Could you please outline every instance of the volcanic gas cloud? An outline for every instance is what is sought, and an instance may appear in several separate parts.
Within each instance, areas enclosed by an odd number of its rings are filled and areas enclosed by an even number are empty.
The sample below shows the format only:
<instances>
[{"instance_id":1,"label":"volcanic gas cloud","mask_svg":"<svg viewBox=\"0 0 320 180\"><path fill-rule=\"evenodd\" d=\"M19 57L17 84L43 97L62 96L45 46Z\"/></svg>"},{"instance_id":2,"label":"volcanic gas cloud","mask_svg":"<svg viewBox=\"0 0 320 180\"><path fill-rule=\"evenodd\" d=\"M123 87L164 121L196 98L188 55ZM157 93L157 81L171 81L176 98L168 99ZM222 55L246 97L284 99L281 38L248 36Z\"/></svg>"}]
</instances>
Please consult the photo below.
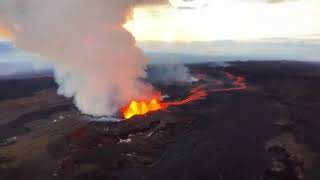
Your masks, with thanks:
<instances>
[{"instance_id":1,"label":"volcanic gas cloud","mask_svg":"<svg viewBox=\"0 0 320 180\"><path fill-rule=\"evenodd\" d=\"M113 115L124 105L133 99L152 99L152 86L139 80L145 77L145 73L144 69L147 61L141 50L135 46L135 39L122 25L130 18L133 12L132 8L137 5L147 5L165 3L166 0L0 0L0 26L1 32L12 36L12 40L18 48L25 50L48 60L55 68L55 76L56 80L59 85L58 93L68 97L73 97L76 105L83 113L98 116L109 116Z\"/></svg>"}]
</instances>

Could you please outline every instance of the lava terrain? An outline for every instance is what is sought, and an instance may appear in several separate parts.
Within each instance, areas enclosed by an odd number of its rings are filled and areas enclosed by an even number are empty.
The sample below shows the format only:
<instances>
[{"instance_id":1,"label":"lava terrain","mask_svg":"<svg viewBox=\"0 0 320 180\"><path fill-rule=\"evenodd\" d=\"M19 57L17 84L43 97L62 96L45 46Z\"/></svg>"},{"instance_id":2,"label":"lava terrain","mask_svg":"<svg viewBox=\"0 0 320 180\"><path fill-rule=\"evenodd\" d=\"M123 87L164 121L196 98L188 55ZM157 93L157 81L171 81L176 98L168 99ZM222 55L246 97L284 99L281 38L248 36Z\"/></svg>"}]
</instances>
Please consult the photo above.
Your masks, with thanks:
<instances>
[{"instance_id":1,"label":"lava terrain","mask_svg":"<svg viewBox=\"0 0 320 180\"><path fill-rule=\"evenodd\" d=\"M161 102L164 107L120 122L90 121L97 118L81 114L73 105L72 100L56 95L56 86L51 78L0 80L0 180L107 180L161 180L179 179L190 180L196 179L207 180L320 180L320 166L319 162L320 144L318 138L320 126L319 116L320 96L320 64L280 61L268 62L234 62L227 68L213 66L209 63L188 65L191 71L200 81L192 83L177 83L173 85L154 84L157 90L170 97Z\"/></svg>"}]
</instances>

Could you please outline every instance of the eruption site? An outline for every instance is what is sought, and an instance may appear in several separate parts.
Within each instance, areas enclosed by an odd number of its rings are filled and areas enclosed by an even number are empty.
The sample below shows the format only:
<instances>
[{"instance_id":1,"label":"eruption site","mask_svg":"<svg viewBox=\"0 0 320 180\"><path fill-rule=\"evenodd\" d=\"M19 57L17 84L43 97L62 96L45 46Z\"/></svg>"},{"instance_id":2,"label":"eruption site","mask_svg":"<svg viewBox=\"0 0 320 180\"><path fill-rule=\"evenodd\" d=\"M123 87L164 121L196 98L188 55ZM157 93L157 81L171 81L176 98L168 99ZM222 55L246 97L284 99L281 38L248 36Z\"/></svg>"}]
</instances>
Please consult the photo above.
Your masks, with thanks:
<instances>
[{"instance_id":1,"label":"eruption site","mask_svg":"<svg viewBox=\"0 0 320 180\"><path fill-rule=\"evenodd\" d=\"M166 109L171 106L180 106L189 103L193 101L202 100L206 98L210 92L225 92L245 90L247 87L244 77L232 75L231 73L225 71L225 75L231 83L231 87L211 88L207 86L211 84L202 84L190 90L190 95L184 99L175 101L161 101L161 93L157 92L151 100L147 100L135 101L137 100L130 101L129 105L121 110L122 114L125 119L129 119L137 115L144 115L150 112ZM225 82L221 81L213 80L215 81L207 82L213 84L215 83L223 87L224 83ZM206 78L202 76L203 80Z\"/></svg>"},{"instance_id":2,"label":"eruption site","mask_svg":"<svg viewBox=\"0 0 320 180\"><path fill-rule=\"evenodd\" d=\"M141 80L147 76L145 71L147 60L143 53L136 45L135 38L122 26L132 17L134 5L149 5L169 3L165 0L67 0L1 0L0 5L0 35L10 38L17 47L40 57L54 66L55 79L59 86L58 93L74 100L75 104L82 113L97 116L112 116L121 111L125 119L129 119L136 115L143 115L153 111L165 109L171 106L177 106L206 98L209 92L217 92L241 90L246 88L243 78L226 73L226 77L233 81L231 88L208 88L206 84L200 85L190 91L190 95L184 99L177 101L163 101L160 92L156 92L151 84ZM175 80L193 81L187 68L179 65L162 66L162 70L155 74L161 74L161 78L153 80L164 82ZM180 72L178 76L169 72Z\"/></svg>"}]
</instances>

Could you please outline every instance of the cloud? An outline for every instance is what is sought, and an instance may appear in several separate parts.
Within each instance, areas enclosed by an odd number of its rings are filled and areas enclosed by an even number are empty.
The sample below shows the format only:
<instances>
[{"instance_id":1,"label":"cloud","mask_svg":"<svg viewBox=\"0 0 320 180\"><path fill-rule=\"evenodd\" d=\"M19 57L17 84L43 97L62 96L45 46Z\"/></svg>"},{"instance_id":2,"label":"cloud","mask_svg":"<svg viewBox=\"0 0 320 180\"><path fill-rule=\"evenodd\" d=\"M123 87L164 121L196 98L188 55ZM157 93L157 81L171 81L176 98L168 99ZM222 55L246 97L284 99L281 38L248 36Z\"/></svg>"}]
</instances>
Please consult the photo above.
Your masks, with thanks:
<instances>
[{"instance_id":1,"label":"cloud","mask_svg":"<svg viewBox=\"0 0 320 180\"><path fill-rule=\"evenodd\" d=\"M148 80L154 83L158 83L162 84L169 85L176 83L186 83L190 82L197 81L191 74L189 68L184 65L185 64L177 63L169 63L165 64L160 64L152 65L148 67Z\"/></svg>"},{"instance_id":2,"label":"cloud","mask_svg":"<svg viewBox=\"0 0 320 180\"><path fill-rule=\"evenodd\" d=\"M293 2L298 1L300 0L267 0L267 3L272 3L270 4L278 3L289 2Z\"/></svg>"},{"instance_id":3,"label":"cloud","mask_svg":"<svg viewBox=\"0 0 320 180\"><path fill-rule=\"evenodd\" d=\"M253 2L258 3L262 3L275 4L289 2L293 2L302 1L300 0L239 0L243 2L249 2L247 3ZM230 0L232 1L234 0Z\"/></svg>"}]
</instances>

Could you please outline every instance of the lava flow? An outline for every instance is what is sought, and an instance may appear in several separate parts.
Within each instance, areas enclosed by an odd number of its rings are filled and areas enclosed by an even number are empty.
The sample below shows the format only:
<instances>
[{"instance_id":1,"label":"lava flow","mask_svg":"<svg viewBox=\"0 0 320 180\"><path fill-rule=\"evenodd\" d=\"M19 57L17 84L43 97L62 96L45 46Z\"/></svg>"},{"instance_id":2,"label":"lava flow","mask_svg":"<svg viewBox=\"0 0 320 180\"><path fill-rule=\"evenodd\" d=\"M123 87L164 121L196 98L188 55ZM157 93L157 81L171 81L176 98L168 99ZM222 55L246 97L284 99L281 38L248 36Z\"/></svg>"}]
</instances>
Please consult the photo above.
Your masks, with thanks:
<instances>
[{"instance_id":1,"label":"lava flow","mask_svg":"<svg viewBox=\"0 0 320 180\"><path fill-rule=\"evenodd\" d=\"M245 78L240 76L235 76L228 72L225 72L226 77L234 82L231 83L236 87L224 88L218 89L214 89L208 90L211 92L223 92L232 91L243 90L247 89L247 86L245 82Z\"/></svg>"},{"instance_id":2,"label":"lava flow","mask_svg":"<svg viewBox=\"0 0 320 180\"><path fill-rule=\"evenodd\" d=\"M190 102L198 100L202 100L206 98L208 94L208 92L225 92L243 90L247 88L247 86L245 82L245 78L239 76L235 76L230 73L226 72L225 74L227 78L231 80L234 87L227 88L209 89L205 90L206 86L207 85L201 85L198 87L194 88L190 91L190 95L186 98L182 100L169 102L161 102L161 98L159 98L159 93L154 97L150 100L132 101L129 104L129 105L121 110L122 114L125 119L129 119L137 115L144 115L150 112L157 111L159 110L168 108L170 106L178 106L186 104Z\"/></svg>"},{"instance_id":3,"label":"lava flow","mask_svg":"<svg viewBox=\"0 0 320 180\"><path fill-rule=\"evenodd\" d=\"M186 98L182 100L178 101L168 102L164 103L165 105L165 107L172 106L177 106L189 103L190 102L197 100L201 100L206 98L207 97L207 93L204 89L203 90L204 86L198 86L200 87L193 88L190 92L190 96L189 96Z\"/></svg>"}]
</instances>

